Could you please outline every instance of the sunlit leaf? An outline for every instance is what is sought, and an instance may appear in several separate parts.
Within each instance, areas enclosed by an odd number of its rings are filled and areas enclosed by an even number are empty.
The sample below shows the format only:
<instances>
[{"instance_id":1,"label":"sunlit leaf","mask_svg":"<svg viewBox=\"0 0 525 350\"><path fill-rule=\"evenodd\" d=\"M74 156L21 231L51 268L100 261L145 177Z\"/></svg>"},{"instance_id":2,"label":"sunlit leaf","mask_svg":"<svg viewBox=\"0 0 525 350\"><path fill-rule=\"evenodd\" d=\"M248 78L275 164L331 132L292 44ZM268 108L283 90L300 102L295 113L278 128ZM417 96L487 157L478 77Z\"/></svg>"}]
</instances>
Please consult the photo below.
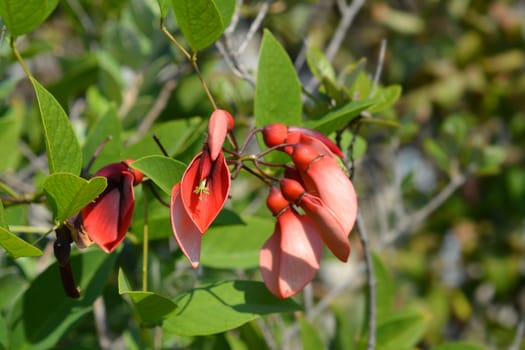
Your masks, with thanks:
<instances>
[{"instance_id":1,"label":"sunlit leaf","mask_svg":"<svg viewBox=\"0 0 525 350\"><path fill-rule=\"evenodd\" d=\"M329 134L343 128L363 111L374 104L377 101L373 99L363 99L361 100L353 101L341 106L336 107L317 119L308 121L306 124L309 128L315 129L325 134Z\"/></svg>"},{"instance_id":2,"label":"sunlit leaf","mask_svg":"<svg viewBox=\"0 0 525 350\"><path fill-rule=\"evenodd\" d=\"M167 15L172 5L170 0L157 0L158 5L160 10L161 18L164 19Z\"/></svg>"},{"instance_id":3,"label":"sunlit leaf","mask_svg":"<svg viewBox=\"0 0 525 350\"><path fill-rule=\"evenodd\" d=\"M50 173L59 172L67 172L75 174L79 174L82 166L82 156L79 144L66 113L53 96L35 79L30 79L35 91L45 136L45 141L48 158L49 169Z\"/></svg>"},{"instance_id":4,"label":"sunlit leaf","mask_svg":"<svg viewBox=\"0 0 525 350\"><path fill-rule=\"evenodd\" d=\"M272 219L267 219L254 217L244 218L244 223L240 224L212 226L208 231L202 242L201 253L201 265L219 268L256 268L259 263L259 252L265 241L272 234L274 227L274 223Z\"/></svg>"},{"instance_id":5,"label":"sunlit leaf","mask_svg":"<svg viewBox=\"0 0 525 350\"><path fill-rule=\"evenodd\" d=\"M18 0L2 0L0 3L0 16L2 19L11 35L18 36L30 32L41 24L54 10L58 4L58 0L26 0L22 1Z\"/></svg>"},{"instance_id":6,"label":"sunlit leaf","mask_svg":"<svg viewBox=\"0 0 525 350\"><path fill-rule=\"evenodd\" d=\"M138 159L129 165L138 170L139 170L147 176L165 192L171 195L171 190L174 185L179 182L186 168L185 164L179 161L163 156L151 155L153 156L148 156Z\"/></svg>"},{"instance_id":7,"label":"sunlit leaf","mask_svg":"<svg viewBox=\"0 0 525 350\"><path fill-rule=\"evenodd\" d=\"M310 47L307 51L307 63L310 70L315 77L320 80L327 78L333 81L336 79L335 75L335 71L331 63L321 50L315 47Z\"/></svg>"},{"instance_id":8,"label":"sunlit leaf","mask_svg":"<svg viewBox=\"0 0 525 350\"><path fill-rule=\"evenodd\" d=\"M8 322L10 338L10 349L50 349L68 330L74 324L91 311L95 299L102 293L117 257L116 253L109 255L98 249L93 249L78 255L72 255L71 264L75 279L81 290L83 295L78 299L67 298L62 288L58 266L56 262L39 275L15 303Z\"/></svg>"},{"instance_id":9,"label":"sunlit leaf","mask_svg":"<svg viewBox=\"0 0 525 350\"><path fill-rule=\"evenodd\" d=\"M392 106L398 99L401 95L402 90L400 85L393 85L380 89L372 96L379 101L373 105L369 110L370 113L375 113L380 112Z\"/></svg>"},{"instance_id":10,"label":"sunlit leaf","mask_svg":"<svg viewBox=\"0 0 525 350\"><path fill-rule=\"evenodd\" d=\"M269 124L278 122L289 125L302 125L302 113L301 84L294 67L288 55L283 47L271 33L271 32L265 29L264 33L259 56L256 87L254 101L254 111L256 122L256 126L260 127Z\"/></svg>"},{"instance_id":11,"label":"sunlit leaf","mask_svg":"<svg viewBox=\"0 0 525 350\"><path fill-rule=\"evenodd\" d=\"M236 328L245 323L267 314L282 312L292 312L301 309L292 299L278 299L269 292L262 282L248 281L224 281L198 287L180 295L174 300L178 306L177 311L164 321L163 327L166 332L189 336L213 334Z\"/></svg>"},{"instance_id":12,"label":"sunlit leaf","mask_svg":"<svg viewBox=\"0 0 525 350\"><path fill-rule=\"evenodd\" d=\"M179 26L185 38L193 50L197 51L207 47L220 37L224 29L224 24L221 14L213 0L172 0L173 9L175 13Z\"/></svg>"},{"instance_id":13,"label":"sunlit leaf","mask_svg":"<svg viewBox=\"0 0 525 350\"><path fill-rule=\"evenodd\" d=\"M118 278L118 282L119 294L129 296L134 307L142 323L149 325L161 324L163 319L169 316L177 307L171 300L153 292L147 291L133 291L130 286L121 268L119 269Z\"/></svg>"},{"instance_id":14,"label":"sunlit leaf","mask_svg":"<svg viewBox=\"0 0 525 350\"><path fill-rule=\"evenodd\" d=\"M75 175L67 173L56 173L47 177L43 184L43 188L49 201L54 213L56 221L61 222L66 220L80 211L84 207L96 198L106 188L107 182L105 177L97 177L87 180Z\"/></svg>"}]
</instances>

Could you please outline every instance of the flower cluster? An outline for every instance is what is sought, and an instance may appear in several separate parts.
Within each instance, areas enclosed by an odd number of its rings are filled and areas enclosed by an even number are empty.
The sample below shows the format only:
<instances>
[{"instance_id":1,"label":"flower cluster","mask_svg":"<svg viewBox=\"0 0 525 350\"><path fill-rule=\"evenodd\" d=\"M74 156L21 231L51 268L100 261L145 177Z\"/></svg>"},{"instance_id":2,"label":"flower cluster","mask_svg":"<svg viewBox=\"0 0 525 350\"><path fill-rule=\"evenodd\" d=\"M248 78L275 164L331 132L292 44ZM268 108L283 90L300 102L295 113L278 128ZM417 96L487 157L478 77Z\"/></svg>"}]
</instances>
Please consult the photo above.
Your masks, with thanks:
<instances>
[{"instance_id":1,"label":"flower cluster","mask_svg":"<svg viewBox=\"0 0 525 350\"><path fill-rule=\"evenodd\" d=\"M172 229L176 240L183 253L194 268L198 266L200 258L200 249L202 236L223 207L227 199L231 183L231 177L222 148L227 135L232 129L234 124L233 117L227 112L223 110L215 110L211 115L208 127L208 139L204 144L201 152L194 157L183 175L182 180L173 187L171 199L170 214Z\"/></svg>"},{"instance_id":2,"label":"flower cluster","mask_svg":"<svg viewBox=\"0 0 525 350\"><path fill-rule=\"evenodd\" d=\"M267 202L268 207L277 219L277 223L274 232L264 245L260 255L260 265L263 278L266 285L272 293L282 298L287 298L297 293L313 279L319 267L323 242L339 260L346 262L350 253L350 244L348 236L354 225L357 215L357 198L352 184L341 167L336 157L342 155L338 147L324 135L309 129L298 127L287 127L281 124L272 124L263 128L263 137L267 146L279 148L291 156L293 167L287 167L284 173L284 178L280 179L280 190L272 186ZM300 214L295 208L300 208L304 214Z\"/></svg>"},{"instance_id":3,"label":"flower cluster","mask_svg":"<svg viewBox=\"0 0 525 350\"><path fill-rule=\"evenodd\" d=\"M259 257L261 273L267 288L275 295L281 298L287 298L301 291L315 276L319 268L324 244L339 260L346 262L350 253L350 244L348 236L354 225L357 214L357 200L353 186L340 164L339 158L343 157L341 150L326 136L308 128L278 124L270 124L249 134L243 146L239 148L232 132L234 120L229 112L218 109L212 113L209 121L207 137L200 152L190 162L181 179L172 189L170 207L170 217L173 234L182 252L195 269L199 264L202 238L223 207L229 195L232 176L229 165L234 165L233 178L240 170L245 169L265 182L270 188L266 204L276 219L274 232L263 245ZM73 236L73 240L81 247L89 244L93 241L110 254L122 241L130 225L134 207L133 187L144 179L141 173L129 167L129 161L107 165L94 175L107 177L108 187L98 198L83 209L77 219L80 229ZM243 156L247 145L257 132L261 132L268 150L255 155ZM267 153L275 150L284 152L290 156L290 164L273 164L261 160ZM263 170L261 166L272 166L284 169L282 177L277 178ZM222 147L228 137L234 149L228 151L228 160ZM245 161L253 161L254 167L246 167Z\"/></svg>"}]
</instances>

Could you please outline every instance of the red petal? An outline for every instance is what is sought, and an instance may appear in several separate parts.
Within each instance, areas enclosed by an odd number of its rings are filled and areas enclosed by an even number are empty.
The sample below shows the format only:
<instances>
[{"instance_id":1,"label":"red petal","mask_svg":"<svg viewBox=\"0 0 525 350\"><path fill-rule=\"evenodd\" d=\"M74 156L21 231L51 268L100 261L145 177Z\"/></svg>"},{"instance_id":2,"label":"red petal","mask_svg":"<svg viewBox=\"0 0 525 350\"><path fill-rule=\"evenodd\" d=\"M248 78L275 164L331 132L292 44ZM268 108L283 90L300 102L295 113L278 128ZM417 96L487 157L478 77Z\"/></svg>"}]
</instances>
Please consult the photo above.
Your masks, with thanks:
<instances>
[{"instance_id":1,"label":"red petal","mask_svg":"<svg viewBox=\"0 0 525 350\"><path fill-rule=\"evenodd\" d=\"M202 234L206 231L218 214L226 202L231 184L230 174L223 152L219 153L216 161L212 163L209 156L206 152L202 152L196 156L186 170L181 182L181 197L187 212L194 223L199 229ZM195 189L199 187L203 179L206 179L206 186L208 193L194 193ZM203 178L198 175L202 173L199 169L210 167L210 162L211 166L207 178Z\"/></svg>"},{"instance_id":2,"label":"red petal","mask_svg":"<svg viewBox=\"0 0 525 350\"><path fill-rule=\"evenodd\" d=\"M314 138L322 142L328 149L342 159L344 157L340 148L330 139L325 135L315 130L298 126L290 126L288 129L289 133L297 132L302 134L302 135L307 137Z\"/></svg>"},{"instance_id":3,"label":"red petal","mask_svg":"<svg viewBox=\"0 0 525 350\"><path fill-rule=\"evenodd\" d=\"M106 252L111 253L124 238L124 235L119 235L119 208L121 196L120 192L118 188L114 188L108 192L91 204L82 210L82 224L89 237Z\"/></svg>"},{"instance_id":4,"label":"red petal","mask_svg":"<svg viewBox=\"0 0 525 350\"><path fill-rule=\"evenodd\" d=\"M172 229L175 238L181 250L189 261L193 268L198 267L200 258L201 241L202 235L191 219L188 215L182 201L180 189L180 182L173 187L171 199L170 214Z\"/></svg>"},{"instance_id":5,"label":"red petal","mask_svg":"<svg viewBox=\"0 0 525 350\"><path fill-rule=\"evenodd\" d=\"M319 268L322 254L322 242L312 222L305 216L301 216L291 208L280 215L274 233L265 243L260 253L260 266L263 279L269 290L275 295L281 298L288 298L300 292L315 276Z\"/></svg>"},{"instance_id":6,"label":"red petal","mask_svg":"<svg viewBox=\"0 0 525 350\"><path fill-rule=\"evenodd\" d=\"M222 149L228 131L232 129L234 122L233 118L230 113L224 110L216 109L212 114L209 121L208 128L208 145L210 150L210 154L212 161L215 161Z\"/></svg>"},{"instance_id":7,"label":"red petal","mask_svg":"<svg viewBox=\"0 0 525 350\"><path fill-rule=\"evenodd\" d=\"M301 175L302 182L307 192L316 196L320 197L327 207L331 209L342 225L345 232L349 233L353 227L357 216L357 197L353 185L339 165L335 158L327 155L314 157L317 152L307 145L299 144L294 149L293 159Z\"/></svg>"}]
</instances>

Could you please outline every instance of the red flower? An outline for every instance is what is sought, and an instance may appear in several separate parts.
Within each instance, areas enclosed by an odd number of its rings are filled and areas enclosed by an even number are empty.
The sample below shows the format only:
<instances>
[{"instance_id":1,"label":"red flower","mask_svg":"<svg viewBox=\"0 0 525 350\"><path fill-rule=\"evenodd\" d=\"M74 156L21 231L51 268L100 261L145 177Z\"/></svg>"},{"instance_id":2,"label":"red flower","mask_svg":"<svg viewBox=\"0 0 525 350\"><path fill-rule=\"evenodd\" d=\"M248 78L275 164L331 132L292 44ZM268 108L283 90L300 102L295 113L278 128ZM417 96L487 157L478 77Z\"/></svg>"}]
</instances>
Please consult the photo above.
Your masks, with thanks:
<instances>
[{"instance_id":1,"label":"red flower","mask_svg":"<svg viewBox=\"0 0 525 350\"><path fill-rule=\"evenodd\" d=\"M353 227L357 216L357 198L353 185L333 155L328 151L323 143L310 137L310 144L302 143L294 145L292 159L299 173L303 185L307 192L320 198L327 207L331 209L341 224L345 232L349 233Z\"/></svg>"},{"instance_id":2,"label":"red flower","mask_svg":"<svg viewBox=\"0 0 525 350\"><path fill-rule=\"evenodd\" d=\"M170 213L173 233L182 251L194 268L198 266L200 257L201 234L205 233L224 205L228 196L231 183L230 174L222 148L226 136L233 126L233 119L227 111L215 110L210 119L208 140L205 144L202 151L193 158L183 175L181 182L176 184L172 190L171 205Z\"/></svg>"},{"instance_id":3,"label":"red flower","mask_svg":"<svg viewBox=\"0 0 525 350\"><path fill-rule=\"evenodd\" d=\"M129 167L130 160L123 162L110 164L102 168L93 175L107 178L107 186L103 193L94 201L83 208L80 214L81 231L104 250L109 253L113 252L123 240L129 228L133 214L135 201L134 196L133 186L139 184L143 178L143 174L136 170Z\"/></svg>"},{"instance_id":4,"label":"red flower","mask_svg":"<svg viewBox=\"0 0 525 350\"><path fill-rule=\"evenodd\" d=\"M267 200L267 204L277 220L274 232L270 238L264 244L259 257L261 273L266 286L273 294L281 298L288 298L300 292L315 276L319 268L322 255L322 242L314 223L307 217L298 213L283 196L278 188L272 186Z\"/></svg>"}]
</instances>

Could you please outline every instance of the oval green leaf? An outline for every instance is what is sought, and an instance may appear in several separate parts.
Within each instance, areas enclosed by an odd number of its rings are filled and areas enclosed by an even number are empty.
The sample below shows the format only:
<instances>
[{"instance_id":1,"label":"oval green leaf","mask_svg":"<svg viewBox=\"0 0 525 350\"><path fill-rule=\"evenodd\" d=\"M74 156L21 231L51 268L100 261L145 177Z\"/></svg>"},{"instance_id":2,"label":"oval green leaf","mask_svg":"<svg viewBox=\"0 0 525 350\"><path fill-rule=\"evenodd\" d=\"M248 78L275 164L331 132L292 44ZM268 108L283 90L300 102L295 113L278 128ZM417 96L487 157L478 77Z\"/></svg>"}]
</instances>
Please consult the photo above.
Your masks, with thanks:
<instances>
[{"instance_id":1,"label":"oval green leaf","mask_svg":"<svg viewBox=\"0 0 525 350\"><path fill-rule=\"evenodd\" d=\"M4 208L2 202L0 202L0 245L14 258L23 257L40 256L44 253L41 250L15 235L14 233L10 232L7 224L5 218Z\"/></svg>"},{"instance_id":2,"label":"oval green leaf","mask_svg":"<svg viewBox=\"0 0 525 350\"><path fill-rule=\"evenodd\" d=\"M224 26L221 14L213 0L172 0L173 9L175 13L178 24L185 38L193 50L197 51L207 47L220 37L224 29Z\"/></svg>"},{"instance_id":3,"label":"oval green leaf","mask_svg":"<svg viewBox=\"0 0 525 350\"><path fill-rule=\"evenodd\" d=\"M47 177L44 181L43 188L51 206L54 214L55 220L59 222L63 222L80 211L84 207L96 198L99 194L103 192L107 184L106 178L102 177L94 177L88 181L75 175L67 173L56 173Z\"/></svg>"},{"instance_id":4,"label":"oval green leaf","mask_svg":"<svg viewBox=\"0 0 525 350\"><path fill-rule=\"evenodd\" d=\"M118 282L119 294L129 296L130 299L134 307L141 322L147 325L158 325L176 309L177 305L169 299L155 293L147 291L132 291L130 285L121 268L119 269L118 278Z\"/></svg>"},{"instance_id":5,"label":"oval green leaf","mask_svg":"<svg viewBox=\"0 0 525 350\"><path fill-rule=\"evenodd\" d=\"M278 122L288 125L302 125L302 113L301 84L290 58L283 47L269 31L265 30L263 36L259 57L256 87L254 101L254 111L256 122L256 126L261 127L265 125Z\"/></svg>"},{"instance_id":6,"label":"oval green leaf","mask_svg":"<svg viewBox=\"0 0 525 350\"><path fill-rule=\"evenodd\" d=\"M168 157L154 155L152 156L147 156L139 159L131 163L130 166L140 171L146 175L166 193L171 195L171 190L174 185L179 182L186 168L186 164Z\"/></svg>"},{"instance_id":7,"label":"oval green leaf","mask_svg":"<svg viewBox=\"0 0 525 350\"><path fill-rule=\"evenodd\" d=\"M187 336L206 335L213 334L236 328L245 323L267 314L282 312L292 312L300 309L299 305L290 299L278 299L269 292L262 282L237 280L220 282L195 288L179 296L175 301L178 306L177 311L165 320L163 327L166 332Z\"/></svg>"},{"instance_id":8,"label":"oval green leaf","mask_svg":"<svg viewBox=\"0 0 525 350\"><path fill-rule=\"evenodd\" d=\"M244 218L244 223L229 225L212 226L203 238L201 250L201 264L205 266L228 269L245 268L256 268L259 263L259 253L266 239L272 234L274 227L274 220L254 217Z\"/></svg>"},{"instance_id":9,"label":"oval green leaf","mask_svg":"<svg viewBox=\"0 0 525 350\"><path fill-rule=\"evenodd\" d=\"M22 1L18 0L2 0L0 3L0 14L8 30L12 36L18 36L30 32L41 24L54 10L58 4L58 0L26 0Z\"/></svg>"},{"instance_id":10,"label":"oval green leaf","mask_svg":"<svg viewBox=\"0 0 525 350\"><path fill-rule=\"evenodd\" d=\"M69 172L75 174L79 174L82 166L82 155L79 144L66 113L54 97L34 78L30 78L36 94L45 137L45 141L48 158L49 169L50 173L61 172Z\"/></svg>"}]
</instances>

